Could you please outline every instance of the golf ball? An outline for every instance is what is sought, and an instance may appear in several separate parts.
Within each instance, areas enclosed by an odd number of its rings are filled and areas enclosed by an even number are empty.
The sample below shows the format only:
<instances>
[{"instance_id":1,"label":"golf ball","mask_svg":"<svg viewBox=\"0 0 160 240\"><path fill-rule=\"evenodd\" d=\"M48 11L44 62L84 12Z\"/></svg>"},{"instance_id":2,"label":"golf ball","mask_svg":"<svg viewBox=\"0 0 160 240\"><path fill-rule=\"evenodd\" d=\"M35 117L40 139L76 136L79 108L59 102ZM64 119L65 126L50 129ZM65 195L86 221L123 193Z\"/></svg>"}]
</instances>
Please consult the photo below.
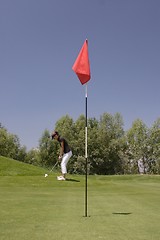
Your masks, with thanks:
<instances>
[{"instance_id":1,"label":"golf ball","mask_svg":"<svg viewBox=\"0 0 160 240\"><path fill-rule=\"evenodd\" d=\"M45 174L45 177L49 176L47 175L49 174Z\"/></svg>"}]
</instances>

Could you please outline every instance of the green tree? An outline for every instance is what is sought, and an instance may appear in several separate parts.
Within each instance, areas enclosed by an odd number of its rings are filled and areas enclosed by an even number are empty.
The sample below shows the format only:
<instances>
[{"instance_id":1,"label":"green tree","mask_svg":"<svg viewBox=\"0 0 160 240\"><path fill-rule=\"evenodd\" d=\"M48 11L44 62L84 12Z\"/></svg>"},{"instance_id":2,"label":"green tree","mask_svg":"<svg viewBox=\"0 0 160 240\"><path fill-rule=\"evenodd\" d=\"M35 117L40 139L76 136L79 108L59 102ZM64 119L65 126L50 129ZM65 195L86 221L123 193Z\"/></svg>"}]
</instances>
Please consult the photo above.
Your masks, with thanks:
<instances>
[{"instance_id":1,"label":"green tree","mask_svg":"<svg viewBox=\"0 0 160 240\"><path fill-rule=\"evenodd\" d=\"M101 166L101 150L100 152L101 144L102 144L100 140L99 139L100 135L99 134L99 123L97 119L93 118L89 118L88 121L88 166L89 164L88 172L91 174L98 174L99 172L99 166Z\"/></svg>"},{"instance_id":2,"label":"green tree","mask_svg":"<svg viewBox=\"0 0 160 240\"><path fill-rule=\"evenodd\" d=\"M20 161L24 161L24 159L26 155L26 149L25 147L21 147L19 139L17 135L9 133L6 128L5 128L1 126L0 129L0 155L7 157L9 157Z\"/></svg>"},{"instance_id":3,"label":"green tree","mask_svg":"<svg viewBox=\"0 0 160 240\"><path fill-rule=\"evenodd\" d=\"M73 140L73 146L74 150L73 148L74 153L76 156L80 156L84 157L85 155L85 122L86 120L84 115L80 115L80 116L76 121L74 125L74 134L72 135L74 139Z\"/></svg>"},{"instance_id":4,"label":"green tree","mask_svg":"<svg viewBox=\"0 0 160 240\"><path fill-rule=\"evenodd\" d=\"M147 145L148 137L148 129L146 125L139 119L138 119L133 122L131 129L128 130L126 134L127 138L128 148L128 153L130 154L130 158L131 172L133 173L137 173L139 169L138 168L138 160L142 159L144 167L144 172L147 168L147 161L148 143Z\"/></svg>"},{"instance_id":5,"label":"green tree","mask_svg":"<svg viewBox=\"0 0 160 240\"><path fill-rule=\"evenodd\" d=\"M72 118L68 115L62 117L56 122L55 126L55 130L57 130L60 134L61 135L65 138L70 142L72 142L72 141L74 134L74 122Z\"/></svg>"},{"instance_id":6,"label":"green tree","mask_svg":"<svg viewBox=\"0 0 160 240\"><path fill-rule=\"evenodd\" d=\"M151 173L160 174L160 118L158 118L154 123L149 132L148 145L148 167L149 167L148 171Z\"/></svg>"},{"instance_id":7,"label":"green tree","mask_svg":"<svg viewBox=\"0 0 160 240\"><path fill-rule=\"evenodd\" d=\"M41 164L40 151L37 147L37 149L31 149L27 154L25 158L25 163L31 164L37 166L41 166Z\"/></svg>"},{"instance_id":8,"label":"green tree","mask_svg":"<svg viewBox=\"0 0 160 240\"><path fill-rule=\"evenodd\" d=\"M48 130L45 130L43 134L42 135L41 139L39 141L39 148L40 164L43 166L49 167L56 163L58 159L57 154L58 150L58 146L57 143L50 138L50 134Z\"/></svg>"},{"instance_id":9,"label":"green tree","mask_svg":"<svg viewBox=\"0 0 160 240\"><path fill-rule=\"evenodd\" d=\"M100 118L99 126L99 130L97 136L97 143L98 149L97 147L97 152L99 152L99 156L95 162L98 175L99 174L114 174L119 173L122 171L121 166L121 160L119 152L120 148L119 147L119 142L123 136L124 135L123 126L123 120L120 114L118 113L112 116L112 115L108 113L104 113Z\"/></svg>"}]
</instances>

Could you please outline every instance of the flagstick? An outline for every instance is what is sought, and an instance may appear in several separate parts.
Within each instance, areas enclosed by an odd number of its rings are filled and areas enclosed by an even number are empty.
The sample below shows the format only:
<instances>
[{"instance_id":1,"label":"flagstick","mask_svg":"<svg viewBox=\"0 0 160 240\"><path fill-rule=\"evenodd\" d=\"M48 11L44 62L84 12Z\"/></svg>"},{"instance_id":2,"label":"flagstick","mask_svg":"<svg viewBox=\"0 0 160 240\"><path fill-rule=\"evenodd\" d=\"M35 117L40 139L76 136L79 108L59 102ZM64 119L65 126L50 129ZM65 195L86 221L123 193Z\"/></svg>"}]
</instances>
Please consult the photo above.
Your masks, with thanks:
<instances>
[{"instance_id":1,"label":"flagstick","mask_svg":"<svg viewBox=\"0 0 160 240\"><path fill-rule=\"evenodd\" d=\"M87 85L86 83L90 80L91 76L90 71L90 66L88 52L88 40L86 39L82 47L74 64L72 67L72 69L77 75L82 85L85 84L86 84L86 98L85 96L86 102L86 118L85 135L85 150L86 168L86 173L85 190L85 217L87 217L87 178L88 164L87 147Z\"/></svg>"},{"instance_id":2,"label":"flagstick","mask_svg":"<svg viewBox=\"0 0 160 240\"><path fill-rule=\"evenodd\" d=\"M88 198L87 193L88 192L87 189L87 184L88 186L87 182L88 168L88 161L87 146L87 82L86 84L86 89L85 102L85 106L86 110L85 108L86 115L86 119L85 132L85 153L86 167L85 182L85 217L87 217L87 207L88 203L87 202Z\"/></svg>"}]
</instances>

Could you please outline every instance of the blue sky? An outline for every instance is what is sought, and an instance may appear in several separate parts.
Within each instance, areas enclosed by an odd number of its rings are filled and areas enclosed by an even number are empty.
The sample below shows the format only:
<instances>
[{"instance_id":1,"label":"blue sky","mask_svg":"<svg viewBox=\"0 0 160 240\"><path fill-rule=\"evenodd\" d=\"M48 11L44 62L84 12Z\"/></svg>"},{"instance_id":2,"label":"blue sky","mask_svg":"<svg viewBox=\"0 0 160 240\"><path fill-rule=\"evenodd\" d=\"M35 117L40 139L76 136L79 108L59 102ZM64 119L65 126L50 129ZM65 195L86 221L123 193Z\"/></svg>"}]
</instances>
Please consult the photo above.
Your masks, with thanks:
<instances>
[{"instance_id":1,"label":"blue sky","mask_svg":"<svg viewBox=\"0 0 160 240\"><path fill-rule=\"evenodd\" d=\"M91 73L92 77L88 84L88 117L94 117L98 119L105 112L113 114L117 112L122 114L125 130L129 129L138 117L149 127L160 117L160 96L159 92L160 86L160 0L49 0L0 0L0 122L12 133L18 135L21 145L25 145L28 150L38 146L38 142L45 129L52 131L56 122L63 116L67 114L75 120L82 114L85 114L85 86L82 86L72 69L73 64L86 38L88 38Z\"/></svg>"}]
</instances>

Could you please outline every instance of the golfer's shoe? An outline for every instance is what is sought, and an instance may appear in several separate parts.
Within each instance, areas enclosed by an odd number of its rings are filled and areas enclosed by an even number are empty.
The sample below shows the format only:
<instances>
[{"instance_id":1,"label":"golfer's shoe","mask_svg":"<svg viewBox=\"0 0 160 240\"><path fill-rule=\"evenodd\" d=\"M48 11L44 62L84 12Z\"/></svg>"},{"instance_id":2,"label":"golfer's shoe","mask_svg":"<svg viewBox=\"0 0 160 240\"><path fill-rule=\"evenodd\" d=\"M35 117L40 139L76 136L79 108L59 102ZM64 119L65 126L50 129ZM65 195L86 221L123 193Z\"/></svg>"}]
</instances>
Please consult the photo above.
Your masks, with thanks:
<instances>
[{"instance_id":1,"label":"golfer's shoe","mask_svg":"<svg viewBox=\"0 0 160 240\"><path fill-rule=\"evenodd\" d=\"M65 181L66 179L62 176L57 176L57 180L61 181Z\"/></svg>"}]
</instances>

